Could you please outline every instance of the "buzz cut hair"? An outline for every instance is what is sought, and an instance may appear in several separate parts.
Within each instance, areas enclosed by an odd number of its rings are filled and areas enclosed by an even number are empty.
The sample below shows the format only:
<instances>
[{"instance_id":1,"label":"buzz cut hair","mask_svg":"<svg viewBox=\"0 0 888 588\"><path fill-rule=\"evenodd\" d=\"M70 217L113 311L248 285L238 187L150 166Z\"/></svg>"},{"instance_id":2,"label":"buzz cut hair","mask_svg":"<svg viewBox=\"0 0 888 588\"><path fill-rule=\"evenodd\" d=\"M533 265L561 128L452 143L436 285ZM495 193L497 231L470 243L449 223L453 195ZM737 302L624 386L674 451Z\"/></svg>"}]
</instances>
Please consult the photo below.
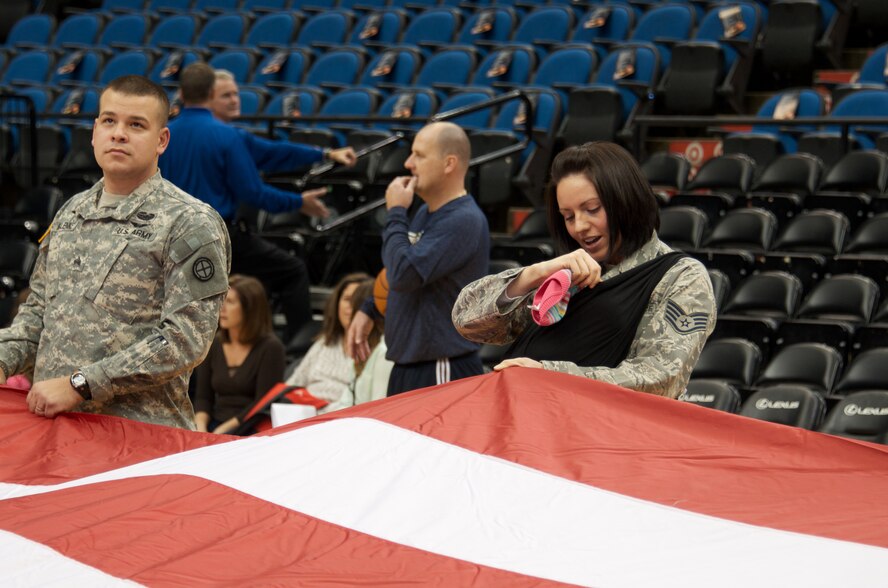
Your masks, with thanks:
<instances>
[{"instance_id":1,"label":"buzz cut hair","mask_svg":"<svg viewBox=\"0 0 888 588\"><path fill-rule=\"evenodd\" d=\"M180 90L183 102L187 105L203 104L209 100L215 83L216 77L215 71L211 66L204 62L194 62L183 69L179 77Z\"/></svg>"},{"instance_id":2,"label":"buzz cut hair","mask_svg":"<svg viewBox=\"0 0 888 588\"><path fill-rule=\"evenodd\" d=\"M107 91L112 90L121 94L133 96L146 96L155 98L159 104L160 124L160 128L166 127L169 119L170 103L169 98L163 87L143 76L137 75L125 75L112 80L104 89L100 95L100 99Z\"/></svg>"}]
</instances>

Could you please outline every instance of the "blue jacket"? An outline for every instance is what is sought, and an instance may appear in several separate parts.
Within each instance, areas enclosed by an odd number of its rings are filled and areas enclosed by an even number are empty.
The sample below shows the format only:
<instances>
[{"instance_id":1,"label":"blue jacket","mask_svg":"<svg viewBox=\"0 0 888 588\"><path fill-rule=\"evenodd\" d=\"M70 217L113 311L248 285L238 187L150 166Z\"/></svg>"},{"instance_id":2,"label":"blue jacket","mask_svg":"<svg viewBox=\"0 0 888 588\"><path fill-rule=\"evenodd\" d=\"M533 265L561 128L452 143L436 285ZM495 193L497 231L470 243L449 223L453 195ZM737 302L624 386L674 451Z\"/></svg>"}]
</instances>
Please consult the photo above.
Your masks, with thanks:
<instances>
[{"instance_id":1,"label":"blue jacket","mask_svg":"<svg viewBox=\"0 0 888 588\"><path fill-rule=\"evenodd\" d=\"M189 107L183 109L177 118L170 122L170 145L160 158L159 165L163 176L184 191L213 206L227 222L233 220L241 203L274 213L290 211L300 208L302 204L301 195L281 190L265 184L260 176L253 158L243 138L237 129L215 119L209 109Z\"/></svg>"},{"instance_id":2,"label":"blue jacket","mask_svg":"<svg viewBox=\"0 0 888 588\"><path fill-rule=\"evenodd\" d=\"M257 168L263 172L270 173L294 171L323 160L323 149L317 147L283 141L263 139L245 129L237 128Z\"/></svg>"}]
</instances>

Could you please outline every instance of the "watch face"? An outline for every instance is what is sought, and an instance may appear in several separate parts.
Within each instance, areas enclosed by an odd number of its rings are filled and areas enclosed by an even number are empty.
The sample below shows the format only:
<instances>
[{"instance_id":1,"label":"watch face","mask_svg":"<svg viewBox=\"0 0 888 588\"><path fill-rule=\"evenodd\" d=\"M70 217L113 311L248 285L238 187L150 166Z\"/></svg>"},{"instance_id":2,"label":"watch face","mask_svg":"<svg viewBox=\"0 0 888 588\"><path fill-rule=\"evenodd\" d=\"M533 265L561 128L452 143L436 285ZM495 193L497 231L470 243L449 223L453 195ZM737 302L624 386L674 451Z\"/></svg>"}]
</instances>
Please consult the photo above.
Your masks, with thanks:
<instances>
[{"instance_id":1,"label":"watch face","mask_svg":"<svg viewBox=\"0 0 888 588\"><path fill-rule=\"evenodd\" d=\"M79 388L83 387L86 383L85 377L82 373L77 373L72 376L72 382L75 388Z\"/></svg>"}]
</instances>

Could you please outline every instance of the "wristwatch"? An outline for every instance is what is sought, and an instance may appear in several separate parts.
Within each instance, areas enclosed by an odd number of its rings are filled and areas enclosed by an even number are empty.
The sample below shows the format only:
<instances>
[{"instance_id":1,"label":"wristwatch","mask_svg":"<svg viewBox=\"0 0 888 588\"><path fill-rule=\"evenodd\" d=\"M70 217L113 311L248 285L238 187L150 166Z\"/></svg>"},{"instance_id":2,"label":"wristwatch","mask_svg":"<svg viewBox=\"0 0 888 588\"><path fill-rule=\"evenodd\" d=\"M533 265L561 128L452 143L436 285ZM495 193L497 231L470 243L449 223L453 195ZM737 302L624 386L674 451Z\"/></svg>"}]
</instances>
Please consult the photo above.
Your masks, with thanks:
<instances>
[{"instance_id":1,"label":"wristwatch","mask_svg":"<svg viewBox=\"0 0 888 588\"><path fill-rule=\"evenodd\" d=\"M330 156L332 149L330 148L323 148L322 154L324 162L325 161L330 161Z\"/></svg>"},{"instance_id":2,"label":"wristwatch","mask_svg":"<svg viewBox=\"0 0 888 588\"><path fill-rule=\"evenodd\" d=\"M70 377L70 385L86 400L92 400L92 395L86 377L82 372L78 370L73 373Z\"/></svg>"}]
</instances>

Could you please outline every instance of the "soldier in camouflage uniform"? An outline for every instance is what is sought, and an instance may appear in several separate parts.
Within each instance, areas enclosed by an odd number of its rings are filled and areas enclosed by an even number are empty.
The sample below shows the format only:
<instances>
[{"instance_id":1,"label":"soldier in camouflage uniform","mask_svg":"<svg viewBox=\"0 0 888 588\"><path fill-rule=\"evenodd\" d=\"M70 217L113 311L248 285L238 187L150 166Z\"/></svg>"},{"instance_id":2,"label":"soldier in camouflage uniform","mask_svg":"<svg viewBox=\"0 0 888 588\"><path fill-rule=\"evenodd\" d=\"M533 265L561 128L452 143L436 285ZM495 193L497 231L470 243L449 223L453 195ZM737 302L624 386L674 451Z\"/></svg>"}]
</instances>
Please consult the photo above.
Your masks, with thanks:
<instances>
[{"instance_id":1,"label":"soldier in camouflage uniform","mask_svg":"<svg viewBox=\"0 0 888 588\"><path fill-rule=\"evenodd\" d=\"M595 143L568 149L555 159L547 202L549 218L559 250L571 252L554 259L480 279L463 289L453 309L452 319L459 332L469 340L503 345L521 338L530 329L555 329L561 322L549 327L535 327L529 308L537 288L548 277L562 268L571 270L572 284L580 289L593 288L630 272L672 257L648 287L649 291L640 291L639 321L627 340L627 353L610 366L586 365L550 358L511 357L493 368L499 370L514 366L536 367L586 377L640 391L676 398L683 392L703 346L715 325L716 309L711 283L703 265L695 259L678 255L656 237L659 207L636 163L623 149L611 144ZM618 322L622 311L619 286L613 289L618 306L585 315L592 322ZM582 355L586 348L602 342L587 340L564 341L564 353ZM563 322L572 321L570 301ZM627 313L632 303L624 303Z\"/></svg>"},{"instance_id":2,"label":"soldier in camouflage uniform","mask_svg":"<svg viewBox=\"0 0 888 588\"><path fill-rule=\"evenodd\" d=\"M94 154L105 175L94 187L71 198L61 209L40 244L40 254L30 282L32 293L9 328L0 331L0 384L10 375L33 371L34 384L27 397L30 411L49 418L70 410L118 416L151 423L194 429L194 413L186 391L191 370L205 358L216 330L220 308L228 287L230 247L226 226L214 209L181 191L161 177L156 162L171 138L166 126L169 102L162 88L140 76L126 76L113 81L102 94L93 134Z\"/></svg>"}]
</instances>

